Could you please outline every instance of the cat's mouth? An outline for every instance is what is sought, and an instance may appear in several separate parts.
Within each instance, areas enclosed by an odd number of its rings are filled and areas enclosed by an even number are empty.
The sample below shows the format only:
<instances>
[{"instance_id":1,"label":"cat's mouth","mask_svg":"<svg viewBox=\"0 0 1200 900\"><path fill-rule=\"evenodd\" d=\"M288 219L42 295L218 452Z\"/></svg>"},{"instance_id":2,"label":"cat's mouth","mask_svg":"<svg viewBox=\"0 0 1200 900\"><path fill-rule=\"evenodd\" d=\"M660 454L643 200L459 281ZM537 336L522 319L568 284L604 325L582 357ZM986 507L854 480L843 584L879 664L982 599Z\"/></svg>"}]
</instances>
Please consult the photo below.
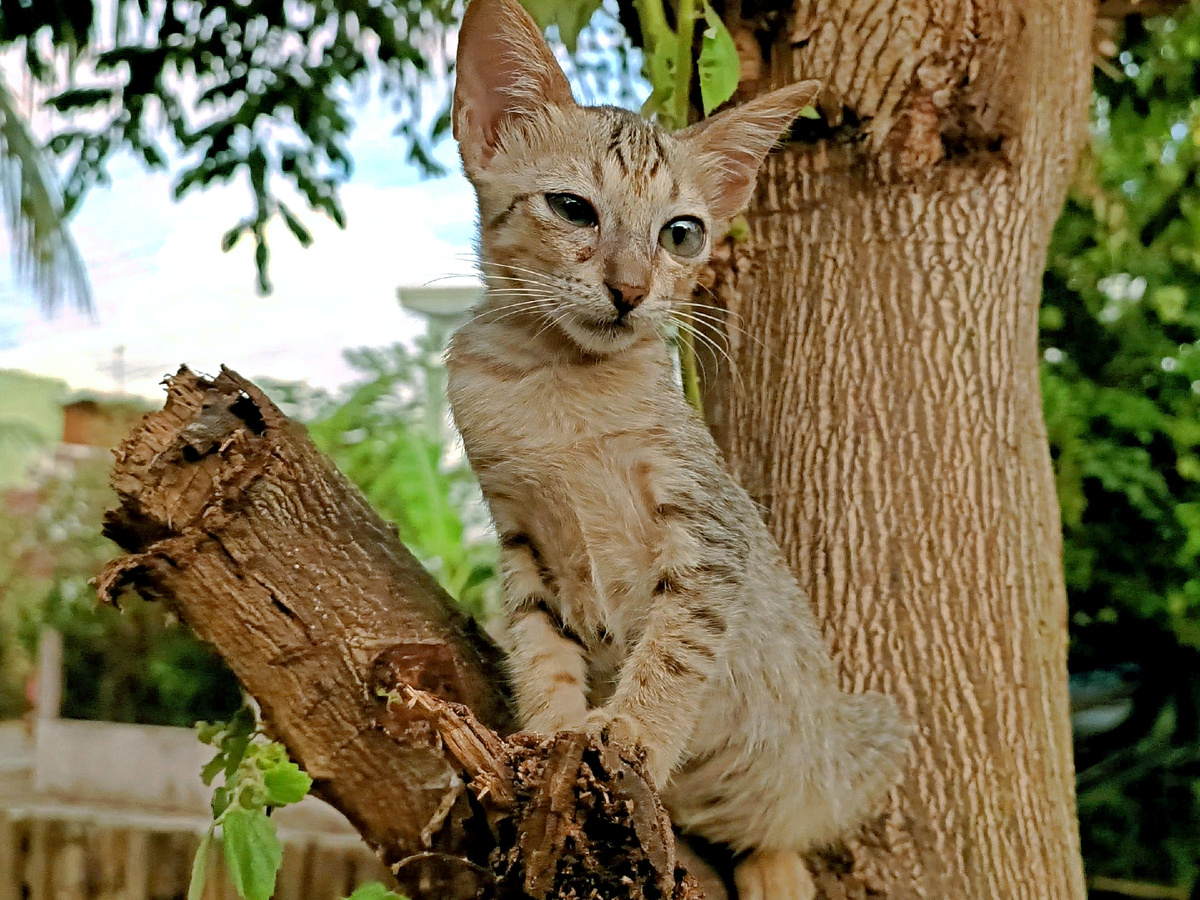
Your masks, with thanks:
<instances>
[{"instance_id":1,"label":"cat's mouth","mask_svg":"<svg viewBox=\"0 0 1200 900\"><path fill-rule=\"evenodd\" d=\"M632 330L634 326L627 316L620 315L613 319L600 322L595 327L602 332L617 333L625 333Z\"/></svg>"},{"instance_id":2,"label":"cat's mouth","mask_svg":"<svg viewBox=\"0 0 1200 900\"><path fill-rule=\"evenodd\" d=\"M620 351L636 341L641 332L640 323L626 315L603 319L587 317L577 317L566 330L569 336L584 350L591 353L607 354Z\"/></svg>"},{"instance_id":3,"label":"cat's mouth","mask_svg":"<svg viewBox=\"0 0 1200 900\"><path fill-rule=\"evenodd\" d=\"M626 315L619 315L613 318L599 319L583 319L579 324L583 325L586 330L595 336L620 339L628 336L636 330L636 324Z\"/></svg>"}]
</instances>

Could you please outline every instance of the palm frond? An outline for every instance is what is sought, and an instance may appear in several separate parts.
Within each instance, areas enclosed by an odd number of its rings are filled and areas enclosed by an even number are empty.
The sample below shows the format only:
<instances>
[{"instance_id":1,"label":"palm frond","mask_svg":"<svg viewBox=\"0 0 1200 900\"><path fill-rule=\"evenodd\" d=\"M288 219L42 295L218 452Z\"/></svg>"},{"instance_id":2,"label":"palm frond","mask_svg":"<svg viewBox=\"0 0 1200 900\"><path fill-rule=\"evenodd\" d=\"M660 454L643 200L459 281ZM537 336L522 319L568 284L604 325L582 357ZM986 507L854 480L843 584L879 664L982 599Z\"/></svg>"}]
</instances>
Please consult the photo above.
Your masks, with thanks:
<instances>
[{"instance_id":1,"label":"palm frond","mask_svg":"<svg viewBox=\"0 0 1200 900\"><path fill-rule=\"evenodd\" d=\"M56 312L66 300L82 311L91 311L92 295L85 264L65 221L61 196L51 171L8 87L0 76L0 197L13 251L14 274L29 285L47 313Z\"/></svg>"}]
</instances>

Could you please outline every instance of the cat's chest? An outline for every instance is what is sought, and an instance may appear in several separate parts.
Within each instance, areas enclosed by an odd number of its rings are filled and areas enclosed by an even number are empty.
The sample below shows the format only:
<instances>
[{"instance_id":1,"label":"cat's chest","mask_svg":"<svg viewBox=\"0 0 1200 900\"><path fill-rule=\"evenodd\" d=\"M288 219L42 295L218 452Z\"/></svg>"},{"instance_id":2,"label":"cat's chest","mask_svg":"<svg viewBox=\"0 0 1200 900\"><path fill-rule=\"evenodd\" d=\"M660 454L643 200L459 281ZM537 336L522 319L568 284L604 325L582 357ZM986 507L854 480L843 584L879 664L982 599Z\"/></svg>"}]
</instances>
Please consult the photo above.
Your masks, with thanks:
<instances>
[{"instance_id":1,"label":"cat's chest","mask_svg":"<svg viewBox=\"0 0 1200 900\"><path fill-rule=\"evenodd\" d=\"M499 461L527 460L532 465L558 461L578 455L580 462L593 455L596 448L619 435L645 435L647 439L663 430L664 404L656 389L662 375L654 361L636 359L628 362L587 366L549 366L514 374L477 359L450 357L448 391L452 410L467 450L477 470Z\"/></svg>"},{"instance_id":2,"label":"cat's chest","mask_svg":"<svg viewBox=\"0 0 1200 900\"><path fill-rule=\"evenodd\" d=\"M588 630L627 631L639 614L629 601L650 593L659 525L655 514L658 473L680 468L658 398L648 395L648 385L602 373L540 372L517 379L495 377L483 369L451 366L450 392L455 419L499 531L529 536L554 577L567 619L584 619Z\"/></svg>"}]
</instances>

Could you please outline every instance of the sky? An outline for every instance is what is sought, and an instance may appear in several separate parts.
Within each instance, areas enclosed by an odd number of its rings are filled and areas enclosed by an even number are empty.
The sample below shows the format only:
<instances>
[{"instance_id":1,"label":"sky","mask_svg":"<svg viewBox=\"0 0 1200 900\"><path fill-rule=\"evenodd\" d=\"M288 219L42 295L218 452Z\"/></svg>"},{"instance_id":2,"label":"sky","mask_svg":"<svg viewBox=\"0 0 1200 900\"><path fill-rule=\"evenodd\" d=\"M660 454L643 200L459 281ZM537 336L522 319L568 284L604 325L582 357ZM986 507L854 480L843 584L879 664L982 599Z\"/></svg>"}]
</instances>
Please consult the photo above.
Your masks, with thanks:
<instances>
[{"instance_id":1,"label":"sky","mask_svg":"<svg viewBox=\"0 0 1200 900\"><path fill-rule=\"evenodd\" d=\"M437 154L456 174L428 180L404 162L405 147L392 133L395 117L374 100L355 108L357 126L348 146L356 171L340 192L348 225L343 232L318 212L301 215L316 239L308 250L301 248L279 221L270 230L272 295L256 295L252 240L245 239L227 254L218 247L222 233L250 210L249 190L236 182L171 200L169 174L148 175L127 155L111 167L112 184L90 192L70 226L90 272L95 309L92 317L69 311L44 317L33 295L14 279L7 236L0 236L0 369L19 369L65 380L72 390L134 393L161 399L161 378L185 363L200 371L215 372L222 363L251 378L266 376L336 389L355 374L342 358L343 349L413 340L423 329L423 321L401 310L395 293L399 286L472 279L475 211L470 186L459 173L453 143L443 142ZM123 346L125 379L118 378L115 361Z\"/></svg>"}]
</instances>

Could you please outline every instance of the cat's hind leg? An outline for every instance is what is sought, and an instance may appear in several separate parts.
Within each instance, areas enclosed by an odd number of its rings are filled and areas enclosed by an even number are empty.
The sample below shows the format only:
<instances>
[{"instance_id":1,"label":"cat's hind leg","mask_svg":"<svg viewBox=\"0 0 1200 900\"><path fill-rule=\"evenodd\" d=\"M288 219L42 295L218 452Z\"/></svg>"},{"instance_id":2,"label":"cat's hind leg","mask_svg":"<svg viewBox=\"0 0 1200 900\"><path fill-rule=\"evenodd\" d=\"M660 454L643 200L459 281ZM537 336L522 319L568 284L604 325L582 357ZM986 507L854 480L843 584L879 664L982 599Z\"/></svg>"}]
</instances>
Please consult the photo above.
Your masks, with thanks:
<instances>
[{"instance_id":1,"label":"cat's hind leg","mask_svg":"<svg viewBox=\"0 0 1200 900\"><path fill-rule=\"evenodd\" d=\"M773 851L759 850L751 853L737 864L734 871L738 900L815 900L816 888L811 875L801 855L794 851Z\"/></svg>"}]
</instances>

